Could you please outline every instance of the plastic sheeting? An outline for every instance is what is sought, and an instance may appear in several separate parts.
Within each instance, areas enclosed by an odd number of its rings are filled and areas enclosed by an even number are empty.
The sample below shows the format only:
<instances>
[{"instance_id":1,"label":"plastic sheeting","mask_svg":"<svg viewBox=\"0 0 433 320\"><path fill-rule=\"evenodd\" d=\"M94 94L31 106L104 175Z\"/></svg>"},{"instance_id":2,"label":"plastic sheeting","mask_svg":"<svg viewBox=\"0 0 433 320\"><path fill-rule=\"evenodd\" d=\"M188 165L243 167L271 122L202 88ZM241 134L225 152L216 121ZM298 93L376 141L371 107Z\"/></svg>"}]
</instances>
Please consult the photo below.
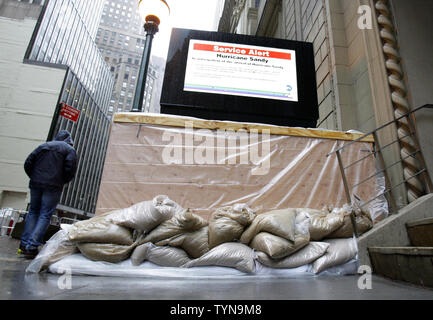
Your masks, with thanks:
<instances>
[{"instance_id":1,"label":"plastic sheeting","mask_svg":"<svg viewBox=\"0 0 433 320\"><path fill-rule=\"evenodd\" d=\"M159 194L165 194L184 208L191 208L208 221L215 209L244 202L255 212L259 214L283 208L309 208L321 210L324 206L342 207L347 201L336 154L326 156L351 141L297 136L269 135L263 133L229 130L199 129L147 124L113 122L97 205L97 215L109 211L125 208ZM351 186L376 173L376 164L373 157L368 157L346 170L347 180ZM365 157L372 149L371 143L357 142L347 146L341 155L344 164L348 165ZM364 202L379 195L384 186L374 177L352 190ZM368 207L371 215L374 219L380 219L387 211L386 201L380 198Z\"/></svg>"},{"instance_id":2,"label":"plastic sheeting","mask_svg":"<svg viewBox=\"0 0 433 320\"><path fill-rule=\"evenodd\" d=\"M75 254L78 250L75 244L69 241L69 237L68 232L69 228L66 227L61 229L50 238L36 257L32 261L27 268L25 272L37 273L48 268L52 264L60 260L69 255Z\"/></svg>"},{"instance_id":3,"label":"plastic sheeting","mask_svg":"<svg viewBox=\"0 0 433 320\"><path fill-rule=\"evenodd\" d=\"M277 269L264 266L256 261L255 273L251 274L240 271L234 268L213 266L206 266L186 268L162 267L150 262L145 262L138 266L133 266L130 259L117 263L111 263L99 261L93 261L86 259L82 254L74 254L63 259L51 265L48 271L54 274L63 274L67 272L73 275L104 276L115 277L131 277L183 279L218 279L225 280L232 279L272 277L285 278L299 278L304 276L309 277L318 276L313 272L311 264L292 269ZM357 273L359 262L354 259L342 265L332 267L318 275L352 275Z\"/></svg>"},{"instance_id":4,"label":"plastic sheeting","mask_svg":"<svg viewBox=\"0 0 433 320\"><path fill-rule=\"evenodd\" d=\"M195 260L198 265L219 263L233 267L204 266L196 267L183 265L183 268L163 267L147 261L137 266L132 263L132 259L128 259L115 263L104 261L92 261L79 253L75 255L73 251L65 252L62 257L54 255L65 243L69 242L67 232L69 226L62 225L62 229L51 238L43 248L39 254L31 263L25 272L37 273L46 268L53 273L63 273L67 271L75 275L115 276L128 277L196 278L225 278L244 276L254 267L253 275L257 277L288 277L311 276L317 272L315 264L320 258L312 263L289 269L282 269L270 268L260 263L254 250L240 243L226 243L214 248L212 253ZM359 263L357 256L357 247L355 238L348 239L337 239L339 250L331 250L326 261L326 269L321 274L339 275L356 274ZM144 245L151 251L145 253L145 258L160 263L167 263L168 256L166 251L172 251L176 257L179 252L175 252L169 247L158 247L150 243ZM298 255L309 256L311 259L311 253L305 254L300 250ZM60 261L50 260L54 257ZM240 266L241 271L234 268ZM336 252L339 257L335 260ZM349 250L351 255L345 254ZM344 260L340 259L343 254ZM240 246L243 250L238 250Z\"/></svg>"}]
</instances>

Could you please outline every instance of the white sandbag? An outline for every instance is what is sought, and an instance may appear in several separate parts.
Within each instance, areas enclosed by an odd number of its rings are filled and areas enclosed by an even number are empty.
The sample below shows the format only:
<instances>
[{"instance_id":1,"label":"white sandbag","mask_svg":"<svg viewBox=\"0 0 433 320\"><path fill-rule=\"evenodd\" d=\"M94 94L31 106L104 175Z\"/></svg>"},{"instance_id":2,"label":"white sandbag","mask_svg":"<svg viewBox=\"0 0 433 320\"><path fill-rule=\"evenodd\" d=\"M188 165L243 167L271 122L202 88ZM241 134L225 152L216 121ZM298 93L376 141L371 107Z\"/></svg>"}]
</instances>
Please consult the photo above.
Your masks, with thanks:
<instances>
[{"instance_id":1,"label":"white sandbag","mask_svg":"<svg viewBox=\"0 0 433 320\"><path fill-rule=\"evenodd\" d=\"M171 219L165 221L158 226L149 233L143 240L140 244L148 242L156 243L163 240L168 239L181 234L189 232L193 232L198 230L208 225L208 222L200 216L195 214L189 209L183 209L175 214Z\"/></svg>"},{"instance_id":2,"label":"white sandbag","mask_svg":"<svg viewBox=\"0 0 433 320\"><path fill-rule=\"evenodd\" d=\"M219 266L235 268L240 271L247 273L255 273L255 255L253 249L243 244L239 243L235 243L225 243L218 246L212 249L207 253L201 257L185 264L183 267L187 268L191 267L206 266Z\"/></svg>"},{"instance_id":3,"label":"white sandbag","mask_svg":"<svg viewBox=\"0 0 433 320\"><path fill-rule=\"evenodd\" d=\"M137 245L137 243L127 246L128 245L122 245L103 243L78 243L77 246L80 252L87 258L94 261L103 261L107 262L116 263L123 261L129 258L132 252Z\"/></svg>"},{"instance_id":4,"label":"white sandbag","mask_svg":"<svg viewBox=\"0 0 433 320\"><path fill-rule=\"evenodd\" d=\"M28 267L27 266L26 272L37 273L48 268L52 264L58 261L67 256L78 252L77 246L68 239L68 232L64 230L60 230L52 236L46 243L36 257L32 261Z\"/></svg>"},{"instance_id":5,"label":"white sandbag","mask_svg":"<svg viewBox=\"0 0 433 320\"><path fill-rule=\"evenodd\" d=\"M128 208L112 211L109 216L112 223L147 233L163 222L173 217L176 213L182 209L179 205L164 195L159 195L152 200L138 203Z\"/></svg>"},{"instance_id":6,"label":"white sandbag","mask_svg":"<svg viewBox=\"0 0 433 320\"><path fill-rule=\"evenodd\" d=\"M243 233L240 239L241 242L248 245L257 234L261 232L267 232L274 235L278 236L291 241L295 241L295 231L296 209L290 208L289 209L277 210L258 215L255 218L251 224Z\"/></svg>"},{"instance_id":7,"label":"white sandbag","mask_svg":"<svg viewBox=\"0 0 433 320\"><path fill-rule=\"evenodd\" d=\"M323 241L330 244L326 254L316 260L313 264L313 273L317 274L327 269L332 267L341 265L355 258L358 252L356 240L352 238L347 239L334 239Z\"/></svg>"},{"instance_id":8,"label":"white sandbag","mask_svg":"<svg viewBox=\"0 0 433 320\"><path fill-rule=\"evenodd\" d=\"M146 243L135 248L131 256L131 261L132 265L137 266L144 262L144 261L148 261L160 266L169 267L179 267L191 261L187 253L182 249L174 247L162 246L157 246L151 243Z\"/></svg>"},{"instance_id":9,"label":"white sandbag","mask_svg":"<svg viewBox=\"0 0 433 320\"><path fill-rule=\"evenodd\" d=\"M249 226L256 216L254 212L247 206L243 204L237 204L237 205L218 208L211 216L209 223L209 244L210 248L216 247L218 245L227 242L233 242L241 237L245 227Z\"/></svg>"},{"instance_id":10,"label":"white sandbag","mask_svg":"<svg viewBox=\"0 0 433 320\"><path fill-rule=\"evenodd\" d=\"M309 244L295 253L285 258L276 260L269 257L270 256L263 252L257 252L258 261L264 265L271 268L278 268L282 269L287 268L297 268L309 264L313 262L325 254L329 248L330 244L325 242L310 242Z\"/></svg>"},{"instance_id":11,"label":"white sandbag","mask_svg":"<svg viewBox=\"0 0 433 320\"><path fill-rule=\"evenodd\" d=\"M95 216L90 219L77 222L72 225L69 230L69 240L77 243L81 242L92 243L109 243L121 245L131 245L133 242L133 238L132 231L125 227L110 222L109 213L98 216Z\"/></svg>"},{"instance_id":12,"label":"white sandbag","mask_svg":"<svg viewBox=\"0 0 433 320\"><path fill-rule=\"evenodd\" d=\"M278 259L286 257L292 254L306 246L309 242L309 237L305 235L297 234L295 236L295 241L293 242L266 232L261 232L255 236L250 244L250 247L258 251L266 253L269 256L274 259Z\"/></svg>"},{"instance_id":13,"label":"white sandbag","mask_svg":"<svg viewBox=\"0 0 433 320\"><path fill-rule=\"evenodd\" d=\"M156 242L156 245L161 246L165 246L180 247L184 250L193 258L198 258L200 257L209 251L208 234L209 228L206 226L196 231L183 233L173 236L173 237Z\"/></svg>"}]
</instances>

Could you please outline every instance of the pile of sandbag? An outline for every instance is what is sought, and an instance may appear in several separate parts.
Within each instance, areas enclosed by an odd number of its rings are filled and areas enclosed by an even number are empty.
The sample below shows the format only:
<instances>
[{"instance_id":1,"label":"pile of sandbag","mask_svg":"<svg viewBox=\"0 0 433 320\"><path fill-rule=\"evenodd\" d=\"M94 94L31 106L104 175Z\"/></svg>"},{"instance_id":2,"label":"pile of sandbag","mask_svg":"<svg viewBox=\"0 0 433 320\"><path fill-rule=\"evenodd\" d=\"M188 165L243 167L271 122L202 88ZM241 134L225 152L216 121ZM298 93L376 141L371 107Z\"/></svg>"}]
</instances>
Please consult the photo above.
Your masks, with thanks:
<instances>
[{"instance_id":1,"label":"pile of sandbag","mask_svg":"<svg viewBox=\"0 0 433 320\"><path fill-rule=\"evenodd\" d=\"M351 215L354 215L358 232L362 233L373 227L371 217L361 210L346 206L337 209L327 208L320 210L305 208L289 208L257 214L245 204L238 204L215 209L208 222L190 209L183 208L166 196L158 196L151 200L138 203L128 208L105 213L84 221L77 222L57 236L56 241L49 242L37 269L44 268L68 255L78 252L90 260L116 263L129 259L135 267L147 261L163 267L179 267L218 266L235 268L245 273L255 273L255 261L269 268L295 268L310 264L316 274L330 267L350 261L356 256L357 250L352 241L353 231Z\"/></svg>"},{"instance_id":2,"label":"pile of sandbag","mask_svg":"<svg viewBox=\"0 0 433 320\"><path fill-rule=\"evenodd\" d=\"M159 195L152 200L138 203L128 208L105 213L87 220L81 221L74 224L69 231L69 241L76 243L78 249L86 258L96 261L103 261L115 263L128 259L134 250L139 244L145 234L166 221L170 219L182 210L180 206L166 196Z\"/></svg>"},{"instance_id":3,"label":"pile of sandbag","mask_svg":"<svg viewBox=\"0 0 433 320\"><path fill-rule=\"evenodd\" d=\"M373 227L372 218L360 209L353 209L348 205L341 208L334 209L326 207L321 210L302 208L279 210L260 215L260 219L255 219L251 225L240 238L243 243L248 243L253 236L250 246L258 251L257 258L260 263L271 268L295 268L312 263L314 273L319 273L331 267L343 264L355 258L357 253L357 249L352 238L354 233L351 218L352 212L355 216L356 226L359 233L363 233Z\"/></svg>"}]
</instances>

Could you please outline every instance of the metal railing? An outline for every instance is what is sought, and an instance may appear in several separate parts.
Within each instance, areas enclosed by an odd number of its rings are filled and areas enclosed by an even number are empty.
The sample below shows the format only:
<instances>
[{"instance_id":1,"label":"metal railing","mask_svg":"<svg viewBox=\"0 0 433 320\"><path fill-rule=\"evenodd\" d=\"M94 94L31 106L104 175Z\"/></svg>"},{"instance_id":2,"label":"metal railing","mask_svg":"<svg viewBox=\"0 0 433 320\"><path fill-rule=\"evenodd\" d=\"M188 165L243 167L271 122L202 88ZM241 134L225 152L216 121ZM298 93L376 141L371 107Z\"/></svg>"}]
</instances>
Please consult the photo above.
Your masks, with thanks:
<instances>
[{"instance_id":1,"label":"metal railing","mask_svg":"<svg viewBox=\"0 0 433 320\"><path fill-rule=\"evenodd\" d=\"M22 210L11 208L2 208L0 211L0 236L12 236L12 233L17 223L22 223L25 219L25 217L28 212L24 210ZM61 224L73 224L79 220L75 218L61 217L54 213L50 220L50 225L59 226L59 228Z\"/></svg>"},{"instance_id":2,"label":"metal railing","mask_svg":"<svg viewBox=\"0 0 433 320\"><path fill-rule=\"evenodd\" d=\"M25 216L27 212L22 210L19 210L11 208L2 208L4 209L0 209L0 236L10 236L16 224L17 223L23 221Z\"/></svg>"},{"instance_id":3,"label":"metal railing","mask_svg":"<svg viewBox=\"0 0 433 320\"><path fill-rule=\"evenodd\" d=\"M365 201L360 204L361 210L380 197L384 197L390 206L393 213L398 213L398 208L395 195L394 196L395 189L403 186L411 179L419 178L424 185L425 193L429 193L433 192L433 186L429 175L418 139L414 125L414 113L422 109L433 109L433 105L424 105L406 113L405 114L346 144L328 155L329 156L336 154L341 172L346 197L349 204L352 204L357 197L353 192L354 189L362 185L375 178L383 177L385 181L385 186L384 191L372 198ZM341 153L350 145L361 141L370 136L374 136L374 149L367 155L348 164L344 163ZM346 170L357 165L370 157L374 157L378 166L375 173L366 177L354 185L350 185L346 174ZM398 143L404 143L404 139L409 137L412 138L415 144L416 148L413 152L404 156L399 155L399 160L387 164L384 157L383 151ZM388 171L407 160L416 161L420 169L409 176L402 176L402 180L393 184L389 176ZM387 128L392 127L397 131L397 122L406 117L409 132L406 136L399 136L397 132L396 136L397 138L389 142L385 145L381 146L379 138L379 132ZM351 219L355 235L357 238L359 235L356 224L354 212L352 214Z\"/></svg>"}]
</instances>

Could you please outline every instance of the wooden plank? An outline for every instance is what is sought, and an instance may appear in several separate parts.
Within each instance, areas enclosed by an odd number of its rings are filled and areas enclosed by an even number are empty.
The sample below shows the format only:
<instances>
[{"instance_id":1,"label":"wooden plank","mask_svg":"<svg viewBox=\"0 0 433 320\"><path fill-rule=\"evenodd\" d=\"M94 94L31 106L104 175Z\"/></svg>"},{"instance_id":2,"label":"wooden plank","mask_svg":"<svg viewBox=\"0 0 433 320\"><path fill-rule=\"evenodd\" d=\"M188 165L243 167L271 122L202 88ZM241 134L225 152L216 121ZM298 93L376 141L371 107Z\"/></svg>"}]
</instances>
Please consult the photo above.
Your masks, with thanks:
<instances>
[{"instance_id":1,"label":"wooden plank","mask_svg":"<svg viewBox=\"0 0 433 320\"><path fill-rule=\"evenodd\" d=\"M363 136L363 134L323 130L286 127L276 126L261 124L244 123L227 121L223 121L207 120L195 118L175 116L155 115L151 115L143 113L115 113L113 119L113 121L117 123L126 123L149 124L177 127L185 127L186 122L192 122L194 128L199 129L224 130L234 130L236 131L242 129L248 132L256 129L259 133L263 130L269 130L270 134L275 135L293 136L325 139L329 139L351 141L355 140ZM359 141L365 142L374 143L374 137L370 135Z\"/></svg>"}]
</instances>

